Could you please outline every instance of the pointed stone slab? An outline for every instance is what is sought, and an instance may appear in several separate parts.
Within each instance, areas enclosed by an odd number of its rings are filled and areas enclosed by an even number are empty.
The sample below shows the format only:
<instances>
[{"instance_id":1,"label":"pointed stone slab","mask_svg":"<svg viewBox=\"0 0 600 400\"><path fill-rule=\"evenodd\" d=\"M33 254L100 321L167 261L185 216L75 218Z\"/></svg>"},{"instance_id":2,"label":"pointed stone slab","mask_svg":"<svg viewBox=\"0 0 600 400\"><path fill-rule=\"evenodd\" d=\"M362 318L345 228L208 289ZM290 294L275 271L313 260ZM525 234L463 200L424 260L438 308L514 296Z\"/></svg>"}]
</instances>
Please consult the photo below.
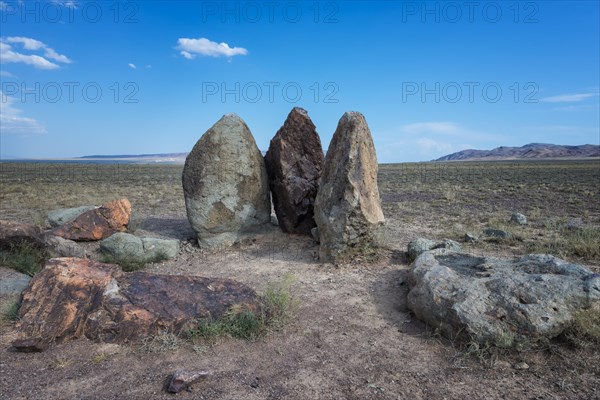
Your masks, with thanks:
<instances>
[{"instance_id":1,"label":"pointed stone slab","mask_svg":"<svg viewBox=\"0 0 600 400\"><path fill-rule=\"evenodd\" d=\"M331 142L326 156L324 169L315 203L315 216L320 238L319 258L323 262L335 262L342 261L367 250L373 245L375 230L384 222L377 182L378 167L375 149L369 128L363 115L358 112L346 112L340 120Z\"/></svg>"},{"instance_id":2,"label":"pointed stone slab","mask_svg":"<svg viewBox=\"0 0 600 400\"><path fill-rule=\"evenodd\" d=\"M227 114L211 127L198 141L186 159L182 177L187 215L191 225L197 234L199 245L211 251L230 246L239 240L247 233L270 222L271 209L268 179L263 158L248 127L242 119L235 114Z\"/></svg>"},{"instance_id":3,"label":"pointed stone slab","mask_svg":"<svg viewBox=\"0 0 600 400\"><path fill-rule=\"evenodd\" d=\"M265 156L265 161L275 210L280 226L284 232L310 235L311 229L317 226L314 220L314 203L324 162L324 157L320 139L315 126L304 109L295 106L289 114L284 124L278 131L270 143L270 147Z\"/></svg>"}]
</instances>

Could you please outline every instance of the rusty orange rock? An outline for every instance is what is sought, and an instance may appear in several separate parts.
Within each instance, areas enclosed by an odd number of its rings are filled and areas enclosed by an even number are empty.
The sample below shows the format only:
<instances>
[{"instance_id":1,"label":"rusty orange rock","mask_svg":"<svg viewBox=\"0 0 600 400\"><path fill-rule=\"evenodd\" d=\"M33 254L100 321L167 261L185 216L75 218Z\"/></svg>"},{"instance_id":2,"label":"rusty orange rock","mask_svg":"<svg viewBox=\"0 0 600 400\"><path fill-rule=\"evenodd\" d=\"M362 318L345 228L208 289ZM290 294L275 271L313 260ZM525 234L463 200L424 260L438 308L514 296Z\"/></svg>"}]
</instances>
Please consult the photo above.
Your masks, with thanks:
<instances>
[{"instance_id":1,"label":"rusty orange rock","mask_svg":"<svg viewBox=\"0 0 600 400\"><path fill-rule=\"evenodd\" d=\"M46 267L31 280L29 286L24 292L17 326L19 338L11 344L16 350L24 352L42 351L53 343L84 337L101 342L124 343L138 340L165 330L177 334L194 324L200 318L218 319L231 310L258 312L259 302L256 294L252 289L233 280L187 276L159 275L143 272L125 273L116 265L75 258L56 258L48 261Z\"/></svg>"},{"instance_id":2,"label":"rusty orange rock","mask_svg":"<svg viewBox=\"0 0 600 400\"><path fill-rule=\"evenodd\" d=\"M132 211L131 205L128 199L124 198L107 203L99 208L88 211L82 214L74 220L64 224L50 231L50 234L62 237L66 239L78 241L92 241L104 239L117 232L124 231L129 223Z\"/></svg>"}]
</instances>

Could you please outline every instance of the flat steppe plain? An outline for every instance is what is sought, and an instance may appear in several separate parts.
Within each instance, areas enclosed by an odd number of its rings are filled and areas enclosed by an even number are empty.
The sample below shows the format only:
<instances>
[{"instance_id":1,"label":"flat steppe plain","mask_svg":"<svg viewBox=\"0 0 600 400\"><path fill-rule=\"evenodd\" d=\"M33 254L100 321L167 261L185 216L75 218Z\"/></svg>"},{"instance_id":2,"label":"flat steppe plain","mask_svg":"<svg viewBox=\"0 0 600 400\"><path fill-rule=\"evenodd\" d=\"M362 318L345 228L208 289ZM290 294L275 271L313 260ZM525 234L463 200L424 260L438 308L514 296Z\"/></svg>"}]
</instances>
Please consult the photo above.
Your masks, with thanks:
<instances>
[{"instance_id":1,"label":"flat steppe plain","mask_svg":"<svg viewBox=\"0 0 600 400\"><path fill-rule=\"evenodd\" d=\"M11 322L2 321L0 339L0 398L13 399L327 399L600 399L600 349L577 348L558 340L536 349L479 351L440 337L434 328L415 320L406 306L408 262L404 252L409 241L420 236L435 239L449 238L460 241L466 232L478 234L487 227L511 230L519 239L502 242L461 243L466 252L509 257L530 253L550 253L600 272L600 160L585 161L473 162L380 165L379 187L387 225L378 234L381 247L347 265L321 264L315 258L317 244L307 237L284 234L275 226L236 247L207 255L193 244L194 233L187 221L181 185L182 166L51 164L0 164L0 218L44 225L46 213L52 209L102 203L126 196L132 203L134 214L130 229L137 235L184 240L181 253L174 260L146 265L145 270L162 274L181 274L234 278L262 292L268 283L294 277L290 290L300 302L294 317L285 329L254 342L224 337L211 344L193 343L183 338L151 338L156 346L99 344L83 339L57 344L41 354L20 354L9 349L16 332ZM209 370L210 377L193 386L193 391L170 396L161 389L167 376L178 368ZM520 228L507 222L514 210L528 216L529 224ZM92 258L99 258L98 244L85 244ZM567 228L579 218L580 230ZM514 368L523 361L528 369Z\"/></svg>"}]
</instances>

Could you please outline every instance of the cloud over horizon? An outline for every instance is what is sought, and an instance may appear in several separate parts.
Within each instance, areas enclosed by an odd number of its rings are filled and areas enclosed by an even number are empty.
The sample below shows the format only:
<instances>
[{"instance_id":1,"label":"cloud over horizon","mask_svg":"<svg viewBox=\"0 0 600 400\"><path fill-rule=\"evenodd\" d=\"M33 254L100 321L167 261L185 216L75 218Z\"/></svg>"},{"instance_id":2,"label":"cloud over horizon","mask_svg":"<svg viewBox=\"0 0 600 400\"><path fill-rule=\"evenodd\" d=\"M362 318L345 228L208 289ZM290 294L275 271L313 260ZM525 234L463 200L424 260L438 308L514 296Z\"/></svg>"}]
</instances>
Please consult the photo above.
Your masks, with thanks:
<instances>
[{"instance_id":1,"label":"cloud over horizon","mask_svg":"<svg viewBox=\"0 0 600 400\"><path fill-rule=\"evenodd\" d=\"M582 101L589 98L595 97L599 95L599 93L588 92L588 93L567 94L547 97L541 99L542 102L558 103L563 102L577 102Z\"/></svg>"},{"instance_id":2,"label":"cloud over horizon","mask_svg":"<svg viewBox=\"0 0 600 400\"><path fill-rule=\"evenodd\" d=\"M19 116L22 112L22 110L13 107L14 99L5 95L0 90L0 133L5 134L27 135L30 134L43 134L47 133L46 128L32 118Z\"/></svg>"},{"instance_id":3,"label":"cloud over horizon","mask_svg":"<svg viewBox=\"0 0 600 400\"><path fill-rule=\"evenodd\" d=\"M187 59L193 59L198 55L213 57L232 57L238 55L247 55L249 50L239 47L235 47L231 48L227 43L217 43L205 38L192 39L188 38L179 38L177 47L175 49L180 50L180 54Z\"/></svg>"}]
</instances>

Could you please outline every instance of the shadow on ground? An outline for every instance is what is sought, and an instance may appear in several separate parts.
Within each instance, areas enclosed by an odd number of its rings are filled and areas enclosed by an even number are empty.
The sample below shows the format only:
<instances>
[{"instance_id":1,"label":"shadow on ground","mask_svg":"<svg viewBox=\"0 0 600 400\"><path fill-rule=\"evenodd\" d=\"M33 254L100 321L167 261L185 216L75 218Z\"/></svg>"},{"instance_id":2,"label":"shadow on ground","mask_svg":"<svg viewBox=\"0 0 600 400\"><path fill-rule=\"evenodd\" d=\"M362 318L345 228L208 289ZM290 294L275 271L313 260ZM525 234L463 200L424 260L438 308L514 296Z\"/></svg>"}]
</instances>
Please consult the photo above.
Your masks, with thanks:
<instances>
[{"instance_id":1,"label":"shadow on ground","mask_svg":"<svg viewBox=\"0 0 600 400\"><path fill-rule=\"evenodd\" d=\"M194 240L196 235L187 218L168 218L149 217L140 219L139 224L136 228L136 235L141 236L146 236L146 234L151 234L148 236L155 236L163 238L182 240Z\"/></svg>"}]
</instances>

